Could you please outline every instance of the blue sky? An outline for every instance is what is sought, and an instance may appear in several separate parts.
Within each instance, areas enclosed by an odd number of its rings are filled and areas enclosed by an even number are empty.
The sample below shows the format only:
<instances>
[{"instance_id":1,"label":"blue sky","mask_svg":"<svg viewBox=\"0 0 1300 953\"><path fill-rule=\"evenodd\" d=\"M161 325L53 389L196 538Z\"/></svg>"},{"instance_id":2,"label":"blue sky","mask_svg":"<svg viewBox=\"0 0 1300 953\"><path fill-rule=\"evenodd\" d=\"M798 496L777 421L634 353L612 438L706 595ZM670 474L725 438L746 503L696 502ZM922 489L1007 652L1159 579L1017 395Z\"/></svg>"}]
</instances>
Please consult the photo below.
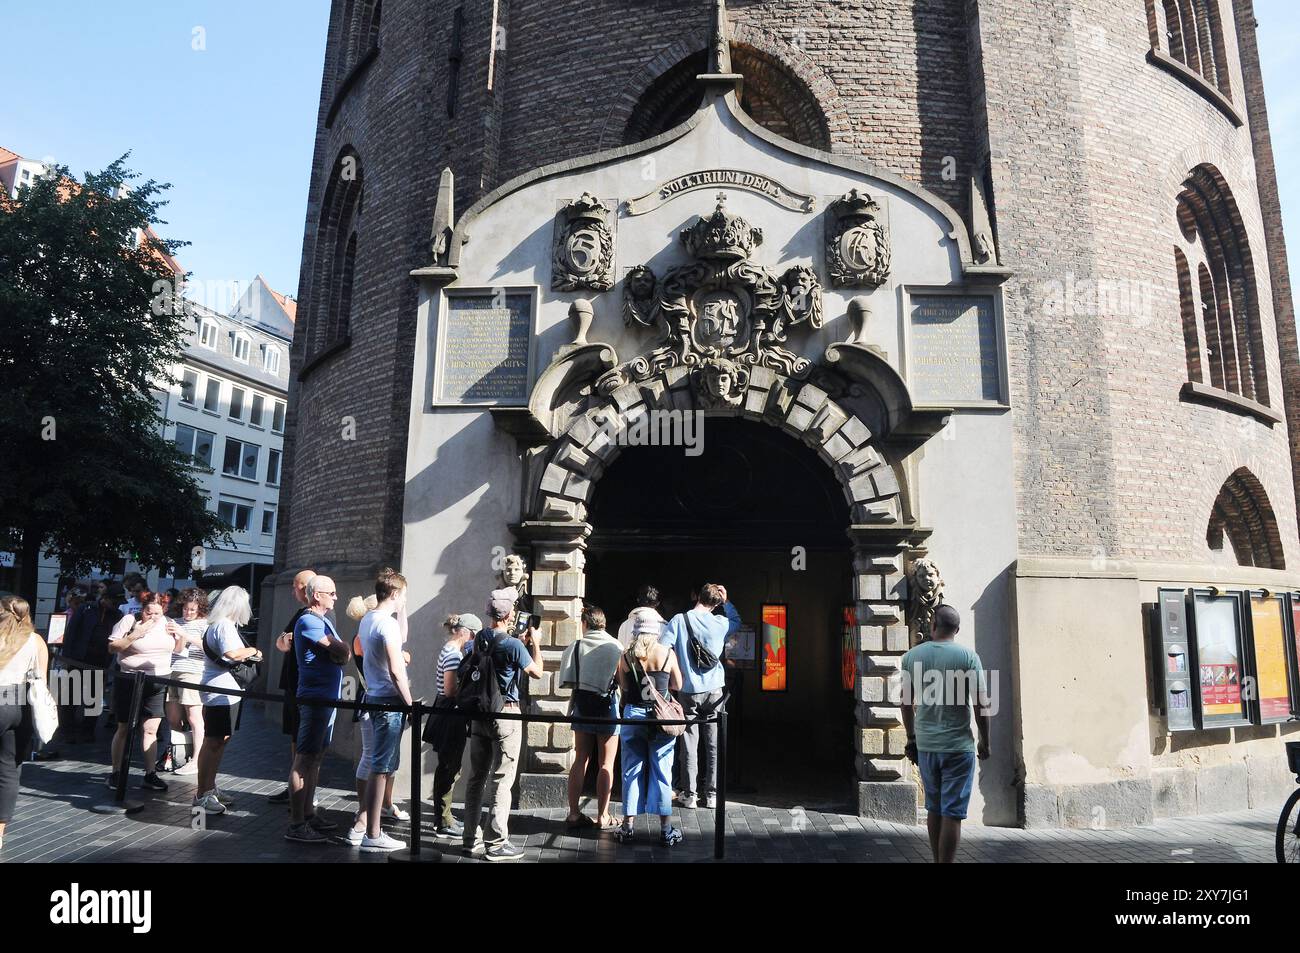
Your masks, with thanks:
<instances>
[{"instance_id":1,"label":"blue sky","mask_svg":"<svg viewBox=\"0 0 1300 953\"><path fill-rule=\"evenodd\" d=\"M178 256L195 280L222 283L250 280L261 272L275 289L292 294L296 289L328 12L328 0L38 0L31 2L0 1L0 59L10 80L0 117L0 145L31 158L50 158L68 164L77 176L131 150L130 164L147 176L174 184L161 233L193 243ZM1300 284L1300 6L1293 0L1256 0L1260 45L1294 283Z\"/></svg>"}]
</instances>

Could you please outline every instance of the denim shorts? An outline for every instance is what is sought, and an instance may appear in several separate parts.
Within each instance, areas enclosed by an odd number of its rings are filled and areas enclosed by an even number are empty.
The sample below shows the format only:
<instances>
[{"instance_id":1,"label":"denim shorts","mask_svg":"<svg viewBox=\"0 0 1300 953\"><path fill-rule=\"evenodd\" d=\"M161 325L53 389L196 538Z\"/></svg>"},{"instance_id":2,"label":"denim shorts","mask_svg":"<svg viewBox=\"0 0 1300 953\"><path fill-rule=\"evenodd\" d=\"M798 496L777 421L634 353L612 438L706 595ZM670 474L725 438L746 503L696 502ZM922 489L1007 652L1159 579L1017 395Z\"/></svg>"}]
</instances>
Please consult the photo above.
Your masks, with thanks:
<instances>
[{"instance_id":1,"label":"denim shorts","mask_svg":"<svg viewBox=\"0 0 1300 953\"><path fill-rule=\"evenodd\" d=\"M372 711L367 713L372 727L373 734L370 752L369 770L371 774L391 774L397 770L400 759L400 747L405 719L403 712L381 711ZM400 702L400 699L385 699L371 698L367 700L381 703Z\"/></svg>"},{"instance_id":2,"label":"denim shorts","mask_svg":"<svg viewBox=\"0 0 1300 953\"><path fill-rule=\"evenodd\" d=\"M299 720L296 747L297 753L308 754L316 754L321 753L332 744L332 734L337 710L328 706L299 704Z\"/></svg>"},{"instance_id":3,"label":"denim shorts","mask_svg":"<svg viewBox=\"0 0 1300 953\"><path fill-rule=\"evenodd\" d=\"M927 812L936 813L944 817L959 819L966 819L975 774L976 752L918 752L918 764L925 792L925 805Z\"/></svg>"}]
</instances>

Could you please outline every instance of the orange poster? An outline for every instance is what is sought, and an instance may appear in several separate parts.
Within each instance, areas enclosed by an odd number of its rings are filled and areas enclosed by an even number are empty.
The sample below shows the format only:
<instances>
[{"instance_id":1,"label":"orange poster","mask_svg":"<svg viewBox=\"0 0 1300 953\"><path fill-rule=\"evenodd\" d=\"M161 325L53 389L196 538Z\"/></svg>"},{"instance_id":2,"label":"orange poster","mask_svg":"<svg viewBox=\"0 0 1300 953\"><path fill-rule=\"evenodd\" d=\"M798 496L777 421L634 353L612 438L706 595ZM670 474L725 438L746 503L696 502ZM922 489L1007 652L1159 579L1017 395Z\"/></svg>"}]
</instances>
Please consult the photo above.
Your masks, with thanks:
<instances>
[{"instance_id":1,"label":"orange poster","mask_svg":"<svg viewBox=\"0 0 1300 953\"><path fill-rule=\"evenodd\" d=\"M762 621L762 641L763 663L761 685L762 691L785 691L787 687L787 610L785 605L762 605L761 615Z\"/></svg>"},{"instance_id":2,"label":"orange poster","mask_svg":"<svg viewBox=\"0 0 1300 953\"><path fill-rule=\"evenodd\" d=\"M1258 692L1261 720L1268 721L1288 718L1292 709L1288 681L1287 650L1281 597L1251 596L1251 609L1258 682Z\"/></svg>"},{"instance_id":3,"label":"orange poster","mask_svg":"<svg viewBox=\"0 0 1300 953\"><path fill-rule=\"evenodd\" d=\"M1237 599L1225 596L1206 596L1197 594L1195 603L1202 716L1207 720L1214 719L1220 723L1229 719L1235 720L1244 719L1245 714L1241 690L1241 662L1238 652L1238 632Z\"/></svg>"}]
</instances>

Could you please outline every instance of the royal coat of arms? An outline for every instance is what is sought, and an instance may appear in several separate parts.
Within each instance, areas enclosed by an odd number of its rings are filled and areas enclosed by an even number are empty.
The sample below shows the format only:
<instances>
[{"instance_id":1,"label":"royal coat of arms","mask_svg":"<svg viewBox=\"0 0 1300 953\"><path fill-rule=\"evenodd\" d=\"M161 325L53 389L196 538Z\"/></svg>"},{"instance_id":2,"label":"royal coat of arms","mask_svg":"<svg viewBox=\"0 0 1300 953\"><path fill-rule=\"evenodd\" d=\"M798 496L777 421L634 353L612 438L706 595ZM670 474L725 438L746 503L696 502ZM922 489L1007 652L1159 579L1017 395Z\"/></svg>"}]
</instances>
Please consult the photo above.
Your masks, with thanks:
<instances>
[{"instance_id":1,"label":"royal coat of arms","mask_svg":"<svg viewBox=\"0 0 1300 953\"><path fill-rule=\"evenodd\" d=\"M572 291L582 289L606 291L614 286L614 238L611 226L611 209L598 198L587 192L561 209L557 218L553 251L551 287L553 291Z\"/></svg>"},{"instance_id":2,"label":"royal coat of arms","mask_svg":"<svg viewBox=\"0 0 1300 953\"><path fill-rule=\"evenodd\" d=\"M780 275L751 260L751 254L762 242L762 230L726 210L726 193L719 193L715 211L682 230L679 237L693 261L671 269L659 280L645 264L629 270L624 281L624 320L630 325L659 326L663 338L653 350L609 371L597 383L597 389L606 394L626 383L643 381L674 366L688 366L698 396L704 405L738 405L753 367L763 365L789 377L806 378L813 364L782 346L789 328L805 323L816 329L822 326L821 285L811 266L793 266Z\"/></svg>"},{"instance_id":3,"label":"royal coat of arms","mask_svg":"<svg viewBox=\"0 0 1300 953\"><path fill-rule=\"evenodd\" d=\"M827 270L833 287L877 287L888 278L891 262L890 242L879 219L880 206L871 196L854 188L827 206L825 245Z\"/></svg>"}]
</instances>

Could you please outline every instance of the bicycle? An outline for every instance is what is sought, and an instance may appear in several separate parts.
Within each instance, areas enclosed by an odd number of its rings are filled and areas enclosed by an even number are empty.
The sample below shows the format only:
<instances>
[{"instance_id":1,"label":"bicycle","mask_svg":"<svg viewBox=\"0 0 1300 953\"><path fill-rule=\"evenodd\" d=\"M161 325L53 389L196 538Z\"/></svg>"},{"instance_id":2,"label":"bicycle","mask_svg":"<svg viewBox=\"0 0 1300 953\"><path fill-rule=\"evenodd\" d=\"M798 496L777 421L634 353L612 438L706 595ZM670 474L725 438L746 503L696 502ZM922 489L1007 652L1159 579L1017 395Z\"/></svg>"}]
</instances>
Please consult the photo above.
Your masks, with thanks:
<instances>
[{"instance_id":1,"label":"bicycle","mask_svg":"<svg viewBox=\"0 0 1300 953\"><path fill-rule=\"evenodd\" d=\"M1275 847L1277 862L1282 863L1300 864L1300 787L1297 787L1284 804L1277 826ZM1296 776L1300 785L1300 741L1290 741L1285 744L1289 768Z\"/></svg>"}]
</instances>

